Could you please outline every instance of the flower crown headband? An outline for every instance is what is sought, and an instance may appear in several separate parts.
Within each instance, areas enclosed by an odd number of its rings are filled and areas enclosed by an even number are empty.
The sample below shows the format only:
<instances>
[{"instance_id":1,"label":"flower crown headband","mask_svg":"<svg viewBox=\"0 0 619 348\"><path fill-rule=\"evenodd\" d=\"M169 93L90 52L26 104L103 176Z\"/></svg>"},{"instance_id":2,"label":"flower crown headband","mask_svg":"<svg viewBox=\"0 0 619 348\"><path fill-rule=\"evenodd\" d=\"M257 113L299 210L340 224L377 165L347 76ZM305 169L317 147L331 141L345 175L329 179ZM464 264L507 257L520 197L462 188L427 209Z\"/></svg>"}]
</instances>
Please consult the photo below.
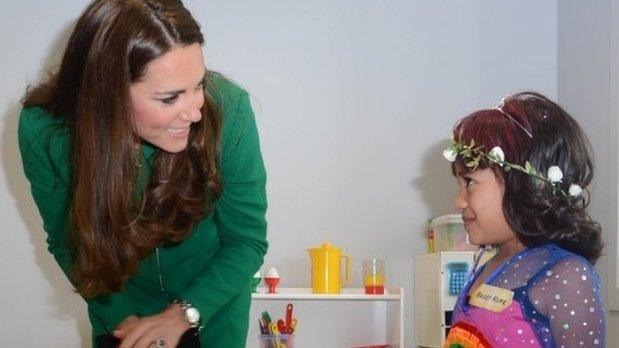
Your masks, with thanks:
<instances>
[{"instance_id":1,"label":"flower crown headband","mask_svg":"<svg viewBox=\"0 0 619 348\"><path fill-rule=\"evenodd\" d=\"M449 162L454 162L458 156L461 156L467 168L473 171L477 169L481 160L484 159L500 166L507 172L511 170L516 170L526 174L542 181L549 185L554 196L558 195L576 197L580 196L583 190L578 184L571 184L567 193L557 186L562 182L563 176L561 169L557 166L551 166L548 170L545 176L541 173L527 160L523 166L505 161L505 156L501 147L496 146L487 153L482 150L484 145L475 147L475 140L471 140L470 144L459 142L452 138L452 142L450 146L443 151L443 155Z\"/></svg>"},{"instance_id":2,"label":"flower crown headband","mask_svg":"<svg viewBox=\"0 0 619 348\"><path fill-rule=\"evenodd\" d=\"M499 165L507 172L511 170L516 170L526 174L544 182L550 186L553 195L577 197L581 195L583 190L580 185L572 183L569 188L567 193L557 186L562 182L563 176L561 169L557 166L551 166L548 170L545 176L541 173L526 160L524 166L505 161L505 156L501 147L496 146L487 153L482 151L483 146L476 147L473 139L470 144L455 141L452 137L452 142L450 146L443 151L443 155L449 162L454 162L458 156L462 157L465 163L466 167L473 171L477 169L481 160L485 159L492 163ZM504 97L497 106L492 108L507 117L514 123L532 139L533 137L532 133L528 130L508 113L504 109L505 103L508 97Z\"/></svg>"}]
</instances>

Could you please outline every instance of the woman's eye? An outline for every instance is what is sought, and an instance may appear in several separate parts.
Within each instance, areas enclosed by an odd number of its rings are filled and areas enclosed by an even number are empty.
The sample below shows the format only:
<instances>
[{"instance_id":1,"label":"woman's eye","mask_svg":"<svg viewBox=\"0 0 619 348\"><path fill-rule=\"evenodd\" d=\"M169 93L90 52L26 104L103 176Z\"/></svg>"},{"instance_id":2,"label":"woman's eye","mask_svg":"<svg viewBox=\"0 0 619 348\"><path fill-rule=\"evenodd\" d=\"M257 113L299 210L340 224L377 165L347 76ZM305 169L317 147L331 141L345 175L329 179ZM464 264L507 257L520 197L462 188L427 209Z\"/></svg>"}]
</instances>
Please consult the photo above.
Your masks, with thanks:
<instances>
[{"instance_id":1,"label":"woman's eye","mask_svg":"<svg viewBox=\"0 0 619 348\"><path fill-rule=\"evenodd\" d=\"M196 91L199 90L203 90L205 86L205 80L201 81L196 87Z\"/></svg>"},{"instance_id":2,"label":"woman's eye","mask_svg":"<svg viewBox=\"0 0 619 348\"><path fill-rule=\"evenodd\" d=\"M174 103L178 98L178 95L175 95L167 98L161 99L160 100L163 104L170 105Z\"/></svg>"}]
</instances>

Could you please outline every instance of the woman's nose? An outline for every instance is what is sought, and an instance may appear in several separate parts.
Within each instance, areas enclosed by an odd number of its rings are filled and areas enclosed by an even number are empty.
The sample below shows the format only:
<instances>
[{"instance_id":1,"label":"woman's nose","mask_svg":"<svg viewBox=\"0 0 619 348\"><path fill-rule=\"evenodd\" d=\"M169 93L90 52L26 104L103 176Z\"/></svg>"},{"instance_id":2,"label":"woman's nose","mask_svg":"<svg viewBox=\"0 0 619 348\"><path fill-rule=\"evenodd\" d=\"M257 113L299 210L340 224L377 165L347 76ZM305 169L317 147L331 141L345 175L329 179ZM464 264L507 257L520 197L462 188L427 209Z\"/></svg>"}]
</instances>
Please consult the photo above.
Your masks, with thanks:
<instances>
[{"instance_id":1,"label":"woman's nose","mask_svg":"<svg viewBox=\"0 0 619 348\"><path fill-rule=\"evenodd\" d=\"M191 108L180 112L180 118L187 122L193 123L198 122L201 118L202 117L200 109Z\"/></svg>"},{"instance_id":2,"label":"woman's nose","mask_svg":"<svg viewBox=\"0 0 619 348\"><path fill-rule=\"evenodd\" d=\"M204 103L204 91L201 89L195 91L189 100L184 110L180 114L181 118L185 121L194 123L199 121L202 117L201 109Z\"/></svg>"}]
</instances>

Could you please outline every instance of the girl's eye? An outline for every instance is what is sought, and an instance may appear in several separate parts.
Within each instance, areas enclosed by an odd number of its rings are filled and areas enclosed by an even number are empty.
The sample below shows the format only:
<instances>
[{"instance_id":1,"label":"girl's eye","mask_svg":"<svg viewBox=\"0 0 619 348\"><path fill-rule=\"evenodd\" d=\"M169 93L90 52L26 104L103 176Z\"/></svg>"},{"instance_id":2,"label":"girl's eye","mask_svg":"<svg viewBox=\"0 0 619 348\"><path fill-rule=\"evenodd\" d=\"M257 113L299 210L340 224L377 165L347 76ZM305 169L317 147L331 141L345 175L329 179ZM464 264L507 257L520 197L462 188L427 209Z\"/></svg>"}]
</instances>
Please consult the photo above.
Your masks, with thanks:
<instances>
[{"instance_id":1,"label":"girl's eye","mask_svg":"<svg viewBox=\"0 0 619 348\"><path fill-rule=\"evenodd\" d=\"M465 186L468 187L473 186L471 185L475 184L475 180L474 180L470 178L467 177L463 178L463 179L465 183Z\"/></svg>"},{"instance_id":2,"label":"girl's eye","mask_svg":"<svg viewBox=\"0 0 619 348\"><path fill-rule=\"evenodd\" d=\"M170 105L174 103L178 98L178 95L174 95L172 96L167 98L161 99L160 100L163 104Z\"/></svg>"}]
</instances>

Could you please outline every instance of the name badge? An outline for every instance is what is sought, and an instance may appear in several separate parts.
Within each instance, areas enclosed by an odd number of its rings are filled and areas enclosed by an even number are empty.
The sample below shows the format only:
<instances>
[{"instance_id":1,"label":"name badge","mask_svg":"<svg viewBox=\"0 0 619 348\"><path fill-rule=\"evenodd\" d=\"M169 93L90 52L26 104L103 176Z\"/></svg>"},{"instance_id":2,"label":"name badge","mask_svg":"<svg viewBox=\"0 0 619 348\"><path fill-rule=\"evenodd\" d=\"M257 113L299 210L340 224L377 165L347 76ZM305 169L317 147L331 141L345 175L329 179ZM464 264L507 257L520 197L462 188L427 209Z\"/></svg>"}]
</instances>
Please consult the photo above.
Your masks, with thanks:
<instances>
[{"instance_id":1,"label":"name badge","mask_svg":"<svg viewBox=\"0 0 619 348\"><path fill-rule=\"evenodd\" d=\"M499 313L511 305L514 293L510 290L501 288L486 284L482 284L470 295L469 304L495 312Z\"/></svg>"}]
</instances>

